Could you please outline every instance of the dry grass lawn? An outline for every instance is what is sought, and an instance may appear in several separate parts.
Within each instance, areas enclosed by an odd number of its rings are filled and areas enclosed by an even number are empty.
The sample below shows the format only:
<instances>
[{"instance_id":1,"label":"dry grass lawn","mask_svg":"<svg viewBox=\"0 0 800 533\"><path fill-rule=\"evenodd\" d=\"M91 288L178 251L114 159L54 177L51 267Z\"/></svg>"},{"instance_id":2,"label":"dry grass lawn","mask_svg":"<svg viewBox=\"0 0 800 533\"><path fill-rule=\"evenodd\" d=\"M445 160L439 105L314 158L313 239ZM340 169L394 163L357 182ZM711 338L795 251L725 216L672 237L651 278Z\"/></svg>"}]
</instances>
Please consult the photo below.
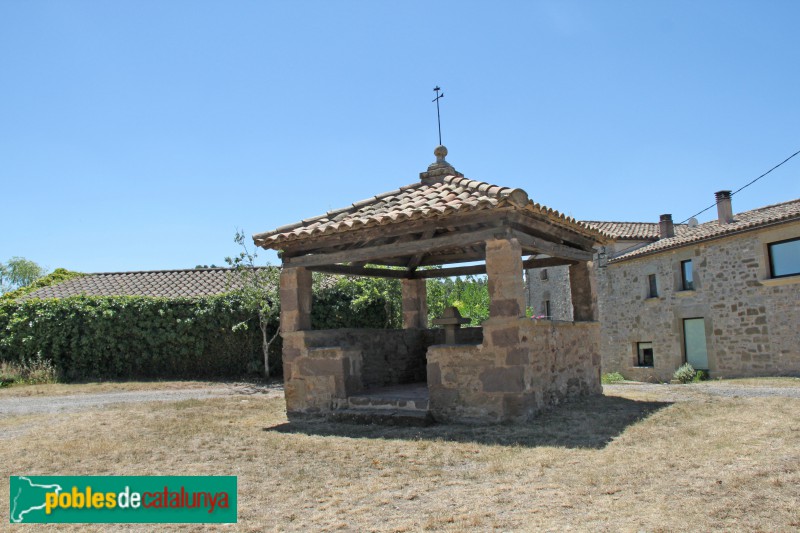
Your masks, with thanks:
<instances>
[{"instance_id":1,"label":"dry grass lawn","mask_svg":"<svg viewBox=\"0 0 800 533\"><path fill-rule=\"evenodd\" d=\"M282 399L253 395L167 403L129 404L65 414L16 417L0 421L0 475L151 475L237 475L239 480L239 524L198 527L209 530L393 531L462 530L696 531L716 529L754 531L797 531L800 526L800 400L787 398L723 398L700 395L690 401L672 403L639 398L623 391L619 396L606 396L587 402L559 407L526 426L399 428L342 425L316 422L287 423ZM0 483L0 506L8 513L8 482ZM62 525L52 529L87 530L87 526ZM156 526L160 529L182 530L186 526ZM94 530L114 530L104 524Z\"/></svg>"}]
</instances>

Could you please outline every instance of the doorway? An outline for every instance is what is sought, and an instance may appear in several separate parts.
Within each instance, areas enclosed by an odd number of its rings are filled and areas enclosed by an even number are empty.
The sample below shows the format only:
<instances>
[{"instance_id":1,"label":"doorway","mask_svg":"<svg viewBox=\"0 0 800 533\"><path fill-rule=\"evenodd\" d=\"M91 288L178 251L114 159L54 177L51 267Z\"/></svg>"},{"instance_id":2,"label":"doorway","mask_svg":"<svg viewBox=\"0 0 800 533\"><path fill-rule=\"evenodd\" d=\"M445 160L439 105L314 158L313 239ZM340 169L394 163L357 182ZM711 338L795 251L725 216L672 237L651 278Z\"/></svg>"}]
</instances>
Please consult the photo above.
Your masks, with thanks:
<instances>
[{"instance_id":1,"label":"doorway","mask_svg":"<svg viewBox=\"0 0 800 533\"><path fill-rule=\"evenodd\" d=\"M685 351L686 361L696 369L708 370L708 358L706 341L705 322L704 318L688 318L683 320L683 327Z\"/></svg>"}]
</instances>

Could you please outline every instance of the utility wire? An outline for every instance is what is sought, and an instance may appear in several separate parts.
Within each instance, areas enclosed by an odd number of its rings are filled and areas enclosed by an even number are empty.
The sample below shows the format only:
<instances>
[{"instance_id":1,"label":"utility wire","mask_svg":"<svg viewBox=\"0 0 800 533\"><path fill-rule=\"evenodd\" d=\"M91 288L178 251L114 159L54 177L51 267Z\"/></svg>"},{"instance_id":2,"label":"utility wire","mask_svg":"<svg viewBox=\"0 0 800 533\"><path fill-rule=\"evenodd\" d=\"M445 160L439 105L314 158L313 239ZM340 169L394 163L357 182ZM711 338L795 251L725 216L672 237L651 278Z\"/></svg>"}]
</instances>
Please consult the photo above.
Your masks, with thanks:
<instances>
[{"instance_id":1,"label":"utility wire","mask_svg":"<svg viewBox=\"0 0 800 533\"><path fill-rule=\"evenodd\" d=\"M758 181L772 172L796 156L800 154L800 149L787 158L764 173L759 176L738 189L730 194L732 196L743 190ZM682 224L687 222L691 219L703 213L716 206L719 202L715 202L715 203L695 214L689 217L683 221L677 224Z\"/></svg>"},{"instance_id":2,"label":"utility wire","mask_svg":"<svg viewBox=\"0 0 800 533\"><path fill-rule=\"evenodd\" d=\"M789 161L796 156L800 154L800 149L781 162L730 194L733 196L763 178ZM678 223L678 225L686 223L691 219L709 210L716 206L718 202L715 203L682 221ZM615 258L623 255L629 251L645 245L634 245L615 253Z\"/></svg>"}]
</instances>

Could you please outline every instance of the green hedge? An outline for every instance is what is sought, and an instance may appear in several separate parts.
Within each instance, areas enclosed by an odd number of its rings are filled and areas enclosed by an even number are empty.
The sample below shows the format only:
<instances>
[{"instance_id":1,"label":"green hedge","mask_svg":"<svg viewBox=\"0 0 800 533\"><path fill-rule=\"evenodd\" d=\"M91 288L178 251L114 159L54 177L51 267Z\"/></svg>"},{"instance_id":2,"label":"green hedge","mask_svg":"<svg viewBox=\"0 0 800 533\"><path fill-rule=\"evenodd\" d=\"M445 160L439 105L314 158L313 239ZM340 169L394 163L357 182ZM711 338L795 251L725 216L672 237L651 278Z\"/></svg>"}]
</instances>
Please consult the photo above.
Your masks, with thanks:
<instances>
[{"instance_id":1,"label":"green hedge","mask_svg":"<svg viewBox=\"0 0 800 533\"><path fill-rule=\"evenodd\" d=\"M60 379L67 381L101 379L224 377L260 372L263 367L261 334L255 312L248 309L241 297L233 293L221 296L175 299L134 296L95 297L79 296L62 299L33 299L21 302L0 299L0 361L19 362L32 360L38 356L53 362ZM400 322L399 283L395 281L342 279L336 282L318 283L315 288L312 322L315 329L351 327L398 327ZM281 373L281 344L279 339L271 346L271 376ZM278 325L275 319L267 328L271 338ZM234 330L234 326L243 322L249 327Z\"/></svg>"},{"instance_id":2,"label":"green hedge","mask_svg":"<svg viewBox=\"0 0 800 533\"><path fill-rule=\"evenodd\" d=\"M261 359L260 336L257 326L235 332L231 329L237 323L248 319L250 315L235 295L194 299L174 299L143 297L74 297L62 299L30 300L18 304L8 303L0 304L0 360L16 362L33 359L39 354L53 362L62 380L100 379L202 377L239 375L256 368Z\"/></svg>"}]
</instances>

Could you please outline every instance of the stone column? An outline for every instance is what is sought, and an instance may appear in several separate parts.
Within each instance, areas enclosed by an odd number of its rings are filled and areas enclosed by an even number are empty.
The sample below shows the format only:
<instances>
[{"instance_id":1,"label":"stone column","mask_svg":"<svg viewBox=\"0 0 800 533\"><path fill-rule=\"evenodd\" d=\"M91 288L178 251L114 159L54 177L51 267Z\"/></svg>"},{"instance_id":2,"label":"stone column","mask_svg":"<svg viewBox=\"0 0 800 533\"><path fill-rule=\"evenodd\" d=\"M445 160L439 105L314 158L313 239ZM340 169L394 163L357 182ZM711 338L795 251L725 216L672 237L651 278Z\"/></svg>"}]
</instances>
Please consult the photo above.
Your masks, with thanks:
<instances>
[{"instance_id":1,"label":"stone column","mask_svg":"<svg viewBox=\"0 0 800 533\"><path fill-rule=\"evenodd\" d=\"M311 329L312 276L310 271L302 267L288 268L284 267L281 272L280 280L281 318L281 332L286 333Z\"/></svg>"},{"instance_id":2,"label":"stone column","mask_svg":"<svg viewBox=\"0 0 800 533\"><path fill-rule=\"evenodd\" d=\"M495 239L486 242L486 267L488 278L488 287L490 302L490 318L516 318L523 317L525 313L522 255L520 244L516 239Z\"/></svg>"},{"instance_id":3,"label":"stone column","mask_svg":"<svg viewBox=\"0 0 800 533\"><path fill-rule=\"evenodd\" d=\"M569 267L569 276L573 310L573 321L597 321L597 298L591 263L583 261Z\"/></svg>"},{"instance_id":4,"label":"stone column","mask_svg":"<svg viewBox=\"0 0 800 533\"><path fill-rule=\"evenodd\" d=\"M426 279L401 279L402 293L402 307L403 329L425 329L428 327L427 320L427 304Z\"/></svg>"}]
</instances>

